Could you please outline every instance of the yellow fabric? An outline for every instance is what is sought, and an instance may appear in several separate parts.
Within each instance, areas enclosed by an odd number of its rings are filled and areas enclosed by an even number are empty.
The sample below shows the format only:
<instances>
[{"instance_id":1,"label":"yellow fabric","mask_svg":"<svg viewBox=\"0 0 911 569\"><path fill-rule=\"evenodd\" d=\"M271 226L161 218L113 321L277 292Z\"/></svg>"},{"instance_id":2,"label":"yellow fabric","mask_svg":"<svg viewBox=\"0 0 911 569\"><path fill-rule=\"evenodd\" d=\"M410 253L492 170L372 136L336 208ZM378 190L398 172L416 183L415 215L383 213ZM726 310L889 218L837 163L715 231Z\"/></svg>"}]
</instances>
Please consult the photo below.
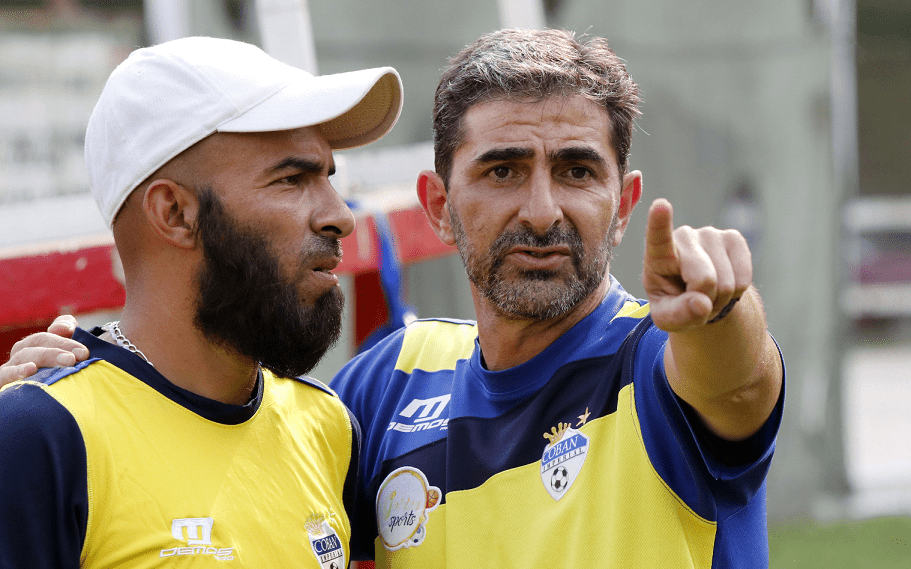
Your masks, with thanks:
<instances>
[{"instance_id":1,"label":"yellow fabric","mask_svg":"<svg viewBox=\"0 0 911 569\"><path fill-rule=\"evenodd\" d=\"M396 369L409 374L418 369L428 372L434 372L446 369L454 369L456 362L460 359L466 359L470 357L474 348L474 342L477 335L477 329L475 325L460 324L452 322L427 320L415 322L407 329L396 365Z\"/></svg>"},{"instance_id":2,"label":"yellow fabric","mask_svg":"<svg viewBox=\"0 0 911 569\"><path fill-rule=\"evenodd\" d=\"M322 516L344 544L345 560L350 559L348 548L350 528L341 497L350 459L352 430L344 408L336 397L296 381L275 377L264 370L264 397L254 417L239 425L225 425L207 421L106 362L100 361L45 388L74 415L85 441L88 468L89 516L82 561L83 567L320 567L309 540L306 523ZM192 525L204 518L212 518L210 543L192 547L191 538L203 539L203 530ZM178 541L172 531L182 533Z\"/></svg>"},{"instance_id":3,"label":"yellow fabric","mask_svg":"<svg viewBox=\"0 0 911 569\"><path fill-rule=\"evenodd\" d=\"M559 502L554 500L543 487L538 462L499 473L478 488L448 493L444 504L431 513L424 542L420 546L389 552L376 540L377 568L445 568L612 567L628 569L711 569L716 524L697 516L661 479L649 461L636 417L632 384L621 389L616 413L590 421L578 430L590 437L589 456L573 485ZM651 512L647 523L643 523L642 511Z\"/></svg>"},{"instance_id":4,"label":"yellow fabric","mask_svg":"<svg viewBox=\"0 0 911 569\"><path fill-rule=\"evenodd\" d=\"M649 304L640 305L639 303L627 300L617 313L612 319L613 320L617 318L626 317L638 319L642 319L649 314L650 308Z\"/></svg>"}]
</instances>

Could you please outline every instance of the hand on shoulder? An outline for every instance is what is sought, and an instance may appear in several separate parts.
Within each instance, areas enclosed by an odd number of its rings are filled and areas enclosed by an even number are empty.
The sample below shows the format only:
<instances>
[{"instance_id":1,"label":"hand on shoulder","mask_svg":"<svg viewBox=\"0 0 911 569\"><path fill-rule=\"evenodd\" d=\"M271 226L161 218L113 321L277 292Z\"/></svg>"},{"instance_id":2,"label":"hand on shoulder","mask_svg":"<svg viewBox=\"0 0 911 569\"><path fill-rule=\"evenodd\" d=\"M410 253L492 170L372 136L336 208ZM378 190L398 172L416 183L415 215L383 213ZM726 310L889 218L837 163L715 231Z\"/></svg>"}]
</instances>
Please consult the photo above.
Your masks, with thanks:
<instances>
[{"instance_id":1,"label":"hand on shoulder","mask_svg":"<svg viewBox=\"0 0 911 569\"><path fill-rule=\"evenodd\" d=\"M71 339L78 324L73 316L65 315L57 317L49 327L47 332L35 333L14 344L8 361L0 365L0 387L18 380L25 379L33 375L41 368L60 366L72 366L87 359L89 354L88 349L80 343Z\"/></svg>"}]
</instances>

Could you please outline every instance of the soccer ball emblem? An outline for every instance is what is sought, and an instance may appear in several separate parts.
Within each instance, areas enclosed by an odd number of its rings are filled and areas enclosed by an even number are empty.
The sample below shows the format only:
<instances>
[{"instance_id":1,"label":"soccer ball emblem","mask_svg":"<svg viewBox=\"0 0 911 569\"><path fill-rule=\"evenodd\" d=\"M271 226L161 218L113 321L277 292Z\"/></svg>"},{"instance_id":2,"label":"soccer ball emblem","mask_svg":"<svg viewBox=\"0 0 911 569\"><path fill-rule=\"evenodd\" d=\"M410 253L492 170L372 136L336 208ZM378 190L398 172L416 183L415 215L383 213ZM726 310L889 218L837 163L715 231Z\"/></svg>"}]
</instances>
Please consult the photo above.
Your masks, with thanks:
<instances>
[{"instance_id":1,"label":"soccer ball emblem","mask_svg":"<svg viewBox=\"0 0 911 569\"><path fill-rule=\"evenodd\" d=\"M551 487L557 492L561 492L565 490L569 482L567 470L562 466L558 466L553 471L551 477Z\"/></svg>"}]
</instances>

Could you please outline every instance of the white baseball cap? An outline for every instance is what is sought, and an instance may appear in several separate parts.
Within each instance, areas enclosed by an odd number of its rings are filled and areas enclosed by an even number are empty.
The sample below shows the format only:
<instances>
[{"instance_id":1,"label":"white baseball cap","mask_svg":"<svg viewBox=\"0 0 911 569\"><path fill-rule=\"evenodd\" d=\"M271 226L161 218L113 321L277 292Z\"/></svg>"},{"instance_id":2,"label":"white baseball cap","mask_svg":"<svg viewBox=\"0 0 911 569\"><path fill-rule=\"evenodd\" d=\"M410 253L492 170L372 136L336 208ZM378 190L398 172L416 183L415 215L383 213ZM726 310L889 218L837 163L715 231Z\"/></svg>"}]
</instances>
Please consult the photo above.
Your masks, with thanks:
<instances>
[{"instance_id":1,"label":"white baseball cap","mask_svg":"<svg viewBox=\"0 0 911 569\"><path fill-rule=\"evenodd\" d=\"M193 36L134 51L111 74L88 122L85 144L85 159L92 192L104 219L109 225L130 193L151 174L186 149L214 132L269 132L318 125L333 149L348 149L368 144L384 136L396 122L402 107L402 84L396 69L385 67L321 76L315 76L274 59L255 46L238 41Z\"/></svg>"}]
</instances>

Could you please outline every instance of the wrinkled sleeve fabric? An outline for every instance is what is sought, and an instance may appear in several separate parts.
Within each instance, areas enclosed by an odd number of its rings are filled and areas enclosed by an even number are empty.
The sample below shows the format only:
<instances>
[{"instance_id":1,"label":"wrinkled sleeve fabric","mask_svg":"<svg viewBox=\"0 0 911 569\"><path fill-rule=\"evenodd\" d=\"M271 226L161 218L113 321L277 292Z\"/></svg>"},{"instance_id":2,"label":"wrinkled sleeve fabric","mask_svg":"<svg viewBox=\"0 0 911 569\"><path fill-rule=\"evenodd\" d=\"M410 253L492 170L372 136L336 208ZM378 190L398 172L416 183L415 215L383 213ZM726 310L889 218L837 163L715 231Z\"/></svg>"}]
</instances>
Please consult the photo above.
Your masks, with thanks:
<instances>
[{"instance_id":1,"label":"wrinkled sleeve fabric","mask_svg":"<svg viewBox=\"0 0 911 569\"><path fill-rule=\"evenodd\" d=\"M784 382L777 404L764 425L749 439L735 443L721 440L706 429L694 411L675 394L668 383L663 366L663 353L666 343L666 334L652 327L642 337L637 349L636 359L639 375L635 388L635 400L644 442L652 464L663 480L698 515L717 523L715 554L712 567L768 567L768 545L766 523L765 484L783 414L784 398Z\"/></svg>"},{"instance_id":2,"label":"wrinkled sleeve fabric","mask_svg":"<svg viewBox=\"0 0 911 569\"><path fill-rule=\"evenodd\" d=\"M28 382L12 384L0 392L0 569L78 568L86 532L88 515L87 466L85 445L78 424L67 409L46 392L43 385Z\"/></svg>"},{"instance_id":3,"label":"wrinkled sleeve fabric","mask_svg":"<svg viewBox=\"0 0 911 569\"><path fill-rule=\"evenodd\" d=\"M695 412L673 392L667 380L663 365L663 353L666 346L666 333L652 327L642 337L637 347L636 362L641 374L636 386L636 401L646 445L652 458L661 457L659 471L677 492L676 480L683 478L697 478L713 495L712 500L719 511L715 515L722 519L730 515L750 501L764 482L774 451L776 437L781 423L784 401L784 384L777 404L764 425L749 439L736 443L724 441L713 435L702 425Z\"/></svg>"}]
</instances>

